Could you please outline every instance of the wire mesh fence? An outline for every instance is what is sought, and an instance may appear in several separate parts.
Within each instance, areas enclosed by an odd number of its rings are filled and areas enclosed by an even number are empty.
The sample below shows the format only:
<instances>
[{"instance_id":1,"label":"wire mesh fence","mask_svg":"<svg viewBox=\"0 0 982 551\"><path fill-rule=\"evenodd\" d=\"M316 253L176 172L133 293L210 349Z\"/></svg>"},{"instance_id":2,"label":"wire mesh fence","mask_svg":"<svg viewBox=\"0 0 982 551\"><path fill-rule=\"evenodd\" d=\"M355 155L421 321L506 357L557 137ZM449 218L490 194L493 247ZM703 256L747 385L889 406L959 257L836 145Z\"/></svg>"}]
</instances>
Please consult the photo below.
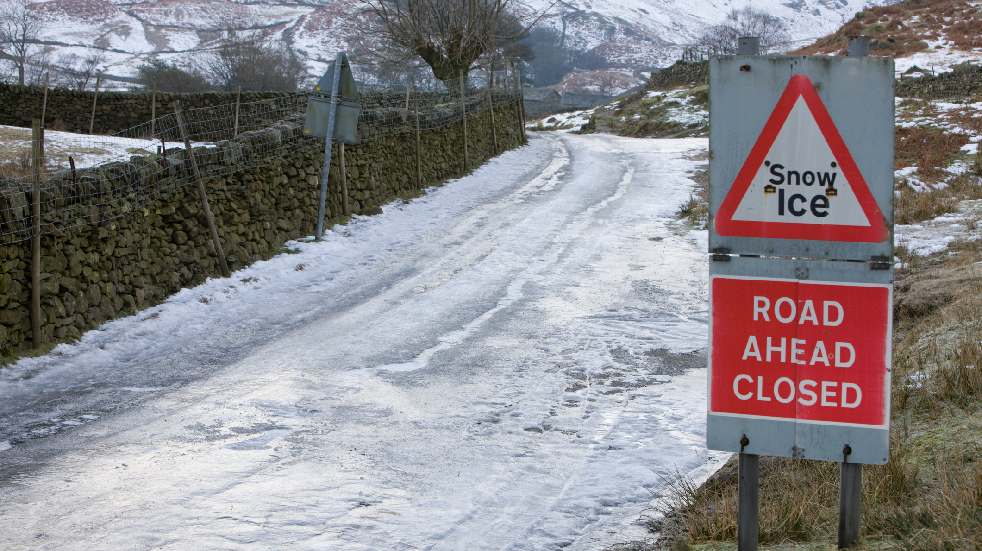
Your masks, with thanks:
<instances>
[{"instance_id":1,"label":"wire mesh fence","mask_svg":"<svg viewBox=\"0 0 982 551\"><path fill-rule=\"evenodd\" d=\"M322 140L305 136L302 129L309 95L295 94L252 102L238 102L181 111L184 133L175 112L176 106L158 109L158 117L113 135L104 136L48 131L43 133L41 153L32 156L32 137L29 129L1 129L0 139L8 151L0 159L0 245L28 240L39 231L41 235L62 234L80 228L105 224L147 208L162 193L195 183L184 141L190 141L194 158L205 179L241 172L285 156L297 148L322 145ZM487 114L489 110L522 109L517 80L511 76L497 80L496 86L448 83L443 91L373 88L361 92L362 110L358 121L359 139L364 143L392 135L425 132L460 124L464 118ZM35 196L40 203L40 216L35 220L31 210ZM40 177L33 175L36 163Z\"/></svg>"}]
</instances>

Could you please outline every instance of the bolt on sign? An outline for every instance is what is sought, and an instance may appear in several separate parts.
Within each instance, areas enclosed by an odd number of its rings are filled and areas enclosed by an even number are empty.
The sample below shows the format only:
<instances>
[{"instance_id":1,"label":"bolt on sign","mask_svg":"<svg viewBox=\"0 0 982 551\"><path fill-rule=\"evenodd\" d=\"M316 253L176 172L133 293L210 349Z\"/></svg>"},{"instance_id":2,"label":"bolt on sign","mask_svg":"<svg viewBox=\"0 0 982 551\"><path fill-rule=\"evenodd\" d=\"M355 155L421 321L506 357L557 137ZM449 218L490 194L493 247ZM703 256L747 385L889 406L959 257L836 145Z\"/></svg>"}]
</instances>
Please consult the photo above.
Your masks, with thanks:
<instances>
[{"instance_id":1,"label":"bolt on sign","mask_svg":"<svg viewBox=\"0 0 982 551\"><path fill-rule=\"evenodd\" d=\"M707 442L712 449L749 453L859 463L886 463L888 447L892 317L893 61L875 58L737 57L713 59L710 63L711 124L710 237L710 373Z\"/></svg>"}]
</instances>

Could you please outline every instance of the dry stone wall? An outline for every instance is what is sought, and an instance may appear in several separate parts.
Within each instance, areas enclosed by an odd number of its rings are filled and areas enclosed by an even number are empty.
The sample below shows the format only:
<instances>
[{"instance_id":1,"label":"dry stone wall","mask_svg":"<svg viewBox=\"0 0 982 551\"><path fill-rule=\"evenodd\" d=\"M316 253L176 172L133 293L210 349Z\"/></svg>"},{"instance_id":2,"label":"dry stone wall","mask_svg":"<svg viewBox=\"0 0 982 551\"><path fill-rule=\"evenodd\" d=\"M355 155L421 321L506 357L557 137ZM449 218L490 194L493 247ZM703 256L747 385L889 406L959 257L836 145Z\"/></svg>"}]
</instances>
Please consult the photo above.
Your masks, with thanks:
<instances>
[{"instance_id":1,"label":"dry stone wall","mask_svg":"<svg viewBox=\"0 0 982 551\"><path fill-rule=\"evenodd\" d=\"M48 217L69 216L88 218L92 223L80 224L41 218L43 228L73 227L69 232L45 231L41 240L42 333L45 344L70 341L96 325L158 303L181 288L195 285L220 273L194 184L189 186L189 166L181 149L161 158L156 156L134 157L129 161L80 172L74 182L91 181L84 194L77 187L56 196L41 198L47 203L73 205L71 209L52 209ZM318 140L300 138L297 126L285 124L246 134L212 149L196 149L229 265L233 270L275 254L286 241L313 234L324 145ZM381 206L397 197L417 194L416 135L410 131L374 137L364 144L346 147L345 160L351 214L375 214ZM499 153L525 143L516 100L513 107L496 110L498 152L493 146L489 112L472 113L467 122L470 167L463 166L463 129L460 123L420 132L422 186L432 186L461 175ZM0 355L9 359L25 351L31 343L31 323L29 314L31 245L29 241L0 246ZM246 169L230 172L226 163L246 151L259 132L266 141L271 133L280 133L283 139L297 139L298 146ZM332 224L343 220L338 151L334 151L328 212ZM99 175L111 172L129 174L134 192L116 188L99 196ZM100 209L130 210L130 214L100 223ZM21 209L8 209L10 216L29 216L30 195L25 191ZM150 163L168 167L166 171L143 170ZM153 173L154 182L140 181Z\"/></svg>"},{"instance_id":2,"label":"dry stone wall","mask_svg":"<svg viewBox=\"0 0 982 551\"><path fill-rule=\"evenodd\" d=\"M135 92L99 92L96 104L93 132L97 134L114 134L152 119L154 94ZM51 88L48 93L45 115L47 129L75 132L88 132L92 115L94 92ZM38 87L13 85L0 83L0 124L30 128L34 118L40 118L43 104L43 89ZM236 94L221 92L206 92L190 94L157 93L156 98L156 117L172 111L171 106L175 100L180 100L184 109L206 108L234 103ZM289 95L277 92L242 92L241 103L249 103Z\"/></svg>"}]
</instances>

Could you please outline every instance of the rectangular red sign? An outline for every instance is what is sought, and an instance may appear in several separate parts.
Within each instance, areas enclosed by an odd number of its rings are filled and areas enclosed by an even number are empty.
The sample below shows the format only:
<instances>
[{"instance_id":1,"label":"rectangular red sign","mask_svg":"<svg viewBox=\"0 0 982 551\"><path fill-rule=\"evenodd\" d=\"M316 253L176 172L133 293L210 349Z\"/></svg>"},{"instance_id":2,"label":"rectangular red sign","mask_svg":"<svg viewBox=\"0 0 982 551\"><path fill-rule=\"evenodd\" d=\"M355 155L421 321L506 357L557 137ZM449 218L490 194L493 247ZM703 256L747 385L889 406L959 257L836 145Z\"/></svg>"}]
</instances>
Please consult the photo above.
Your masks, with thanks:
<instances>
[{"instance_id":1,"label":"rectangular red sign","mask_svg":"<svg viewBox=\"0 0 982 551\"><path fill-rule=\"evenodd\" d=\"M885 427L889 419L889 386L891 307L891 289L889 285L807 281L725 276L713 276L711 283L711 320L710 413L792 420L828 424L843 424Z\"/></svg>"}]
</instances>

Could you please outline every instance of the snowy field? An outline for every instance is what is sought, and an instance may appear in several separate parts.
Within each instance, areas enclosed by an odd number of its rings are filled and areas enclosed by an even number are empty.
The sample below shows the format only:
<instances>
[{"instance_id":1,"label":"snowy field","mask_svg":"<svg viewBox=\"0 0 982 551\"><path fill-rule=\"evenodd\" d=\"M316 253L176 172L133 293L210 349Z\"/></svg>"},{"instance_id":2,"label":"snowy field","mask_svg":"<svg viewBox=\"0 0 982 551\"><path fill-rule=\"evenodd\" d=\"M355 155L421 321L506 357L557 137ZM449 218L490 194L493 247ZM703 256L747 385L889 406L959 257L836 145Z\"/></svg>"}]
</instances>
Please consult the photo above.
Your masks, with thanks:
<instances>
[{"instance_id":1,"label":"snowy field","mask_svg":"<svg viewBox=\"0 0 982 551\"><path fill-rule=\"evenodd\" d=\"M124 161L135 155L144 155L157 152L157 148L162 145L160 141L112 136L94 135L48 130L44 132L46 165L48 170L68 169L69 165L69 156L73 158L76 168L80 169L114 161ZM0 163L24 164L29 162L32 145L32 130L28 128L0 125ZM167 150L183 149L185 144L177 142L166 142ZM208 144L195 142L195 146Z\"/></svg>"},{"instance_id":2,"label":"snowy field","mask_svg":"<svg viewBox=\"0 0 982 551\"><path fill-rule=\"evenodd\" d=\"M726 458L705 450L706 236L676 221L675 211L692 193L690 153L706 149L705 139L653 140L547 133L532 136L530 146L505 154L466 178L333 230L323 242L292 242L294 251L175 295L167 303L87 333L80 342L0 371L0 535L4 550L94 549L541 550L598 550L615 543L650 537L641 524L668 478L677 473L702 479Z\"/></svg>"}]
</instances>

